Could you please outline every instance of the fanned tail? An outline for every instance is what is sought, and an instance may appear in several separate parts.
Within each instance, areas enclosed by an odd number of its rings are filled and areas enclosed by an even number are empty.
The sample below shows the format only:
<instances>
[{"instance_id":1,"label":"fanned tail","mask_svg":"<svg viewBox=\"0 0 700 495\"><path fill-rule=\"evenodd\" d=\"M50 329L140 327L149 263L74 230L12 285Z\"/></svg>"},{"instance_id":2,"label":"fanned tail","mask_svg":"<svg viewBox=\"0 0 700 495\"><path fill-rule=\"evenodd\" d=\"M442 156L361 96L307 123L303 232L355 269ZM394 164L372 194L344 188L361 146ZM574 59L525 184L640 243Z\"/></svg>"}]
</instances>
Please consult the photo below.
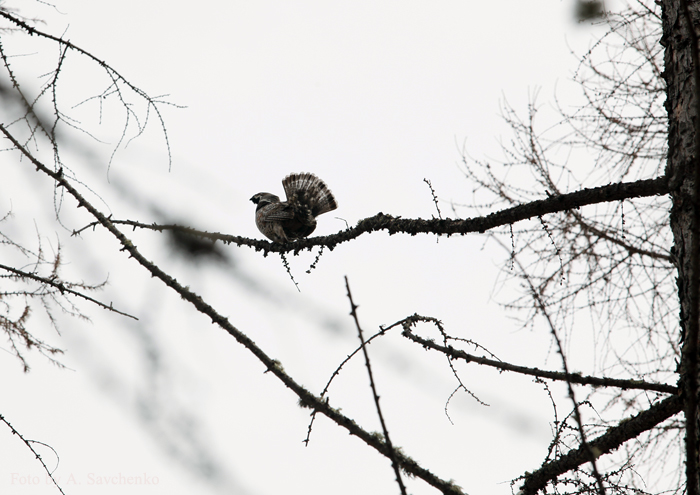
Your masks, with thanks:
<instances>
[{"instance_id":1,"label":"fanned tail","mask_svg":"<svg viewBox=\"0 0 700 495\"><path fill-rule=\"evenodd\" d=\"M313 174L309 173L293 173L284 178L282 182L287 198L288 202L293 203L297 202L308 207L313 217L336 209L338 205L333 195L330 190L324 182Z\"/></svg>"}]
</instances>

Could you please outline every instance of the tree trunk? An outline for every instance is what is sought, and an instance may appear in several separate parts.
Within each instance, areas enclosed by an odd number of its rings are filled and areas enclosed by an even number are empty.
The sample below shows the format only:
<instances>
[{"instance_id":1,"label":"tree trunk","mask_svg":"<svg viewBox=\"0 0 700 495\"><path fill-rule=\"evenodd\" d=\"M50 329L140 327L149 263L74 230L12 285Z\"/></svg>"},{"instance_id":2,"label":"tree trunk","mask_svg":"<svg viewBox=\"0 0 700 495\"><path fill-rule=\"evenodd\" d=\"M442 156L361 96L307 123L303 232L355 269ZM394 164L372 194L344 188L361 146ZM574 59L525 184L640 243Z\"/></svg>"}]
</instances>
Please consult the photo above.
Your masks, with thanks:
<instances>
[{"instance_id":1,"label":"tree trunk","mask_svg":"<svg viewBox=\"0 0 700 495\"><path fill-rule=\"evenodd\" d=\"M698 245L697 206L696 199L697 147L696 119L697 113L697 76L694 72L697 66L697 37L689 28L688 15L692 20L693 29L697 33L700 5L699 0L672 1L663 0L663 28L662 43L665 48L665 68L664 77L667 85L668 141L668 151L666 175L669 180L673 205L670 218L670 224L674 238L673 256L678 272L677 282L680 308L681 378L679 385L684 394L686 418L686 435L688 488L687 494L699 494L697 457L698 433L697 420L687 421L689 417L697 418L697 377L697 368L698 303L697 276L698 268L697 259Z\"/></svg>"}]
</instances>

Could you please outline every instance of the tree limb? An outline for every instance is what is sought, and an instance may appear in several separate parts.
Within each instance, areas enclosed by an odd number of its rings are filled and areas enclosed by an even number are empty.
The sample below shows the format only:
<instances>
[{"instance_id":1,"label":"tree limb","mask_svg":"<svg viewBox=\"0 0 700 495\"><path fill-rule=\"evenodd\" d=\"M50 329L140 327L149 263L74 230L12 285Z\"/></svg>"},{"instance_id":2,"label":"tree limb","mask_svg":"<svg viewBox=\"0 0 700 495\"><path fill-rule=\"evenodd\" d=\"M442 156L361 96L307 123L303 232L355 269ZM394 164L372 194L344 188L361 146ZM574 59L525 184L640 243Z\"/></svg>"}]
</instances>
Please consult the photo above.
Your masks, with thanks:
<instances>
[{"instance_id":1,"label":"tree limb","mask_svg":"<svg viewBox=\"0 0 700 495\"><path fill-rule=\"evenodd\" d=\"M356 238L363 234L385 230L391 235L399 233L414 235L421 233L428 233L442 235L464 235L470 233L483 233L488 230L544 215L578 208L583 206L638 197L645 197L669 193L665 176L657 178L625 183L617 183L550 197L498 211L485 216L463 219L404 219L382 213L360 220L356 226L331 235L300 239L291 243L281 244L238 236L206 232L174 224L167 225L149 224L128 220L113 220L112 223L159 231L170 230L178 230L208 239L253 247L256 251L275 252L292 252L296 254L303 250L310 250L315 246L324 246L332 250L338 245ZM88 228L96 226L96 221L74 232L74 236Z\"/></svg>"},{"instance_id":2,"label":"tree limb","mask_svg":"<svg viewBox=\"0 0 700 495\"><path fill-rule=\"evenodd\" d=\"M228 319L219 313L198 295L169 275L155 264L144 257L136 247L114 224L110 219L96 208L79 193L65 177L62 170L53 171L38 160L23 146L15 138L1 123L0 130L23 155L40 171L55 181L58 187L62 187L78 201L78 207L83 207L101 223L122 245L121 251L125 251L155 277L179 294L182 298L190 303L201 313L209 317L213 323L218 325L252 353L265 367L267 372L271 373L298 396L300 405L322 413L351 434L356 436L383 455L390 458L388 447L380 435L371 433L362 428L353 420L329 405L328 401L316 396L286 373L280 363L269 356L244 333L230 323ZM444 481L399 450L395 449L393 453L405 472L420 478L446 495L463 495L462 490L451 481Z\"/></svg>"},{"instance_id":3,"label":"tree limb","mask_svg":"<svg viewBox=\"0 0 700 495\"><path fill-rule=\"evenodd\" d=\"M112 304L108 305L102 302L66 286L66 284L55 278L46 278L8 266L0 264L0 268L14 274L20 278L27 278L55 288L62 294L64 293L68 293L84 299L93 303L105 309L133 319L138 321L138 318L134 316L115 309Z\"/></svg>"},{"instance_id":4,"label":"tree limb","mask_svg":"<svg viewBox=\"0 0 700 495\"><path fill-rule=\"evenodd\" d=\"M678 396L672 396L631 417L621 421L617 426L609 428L606 433L588 442L588 445L600 455L612 452L627 441L656 426L662 422L680 412L683 407L683 400ZM554 460L545 464L533 473L526 473L524 477L525 480L519 492L524 495L535 495L539 490L543 489L548 482L563 474L589 461L588 450L581 446Z\"/></svg>"},{"instance_id":5,"label":"tree limb","mask_svg":"<svg viewBox=\"0 0 700 495\"><path fill-rule=\"evenodd\" d=\"M434 340L422 338L411 331L410 327L404 326L403 336L425 347L442 353L453 359L463 359L466 363L473 362L502 370L559 381L569 381L577 384L607 387L617 387L623 389L636 389L653 391L677 395L678 389L674 386L658 383L652 383L639 380L627 379L619 379L604 377L586 376L576 373L567 374L562 372L543 370L513 364L470 354L465 351L438 344Z\"/></svg>"}]
</instances>

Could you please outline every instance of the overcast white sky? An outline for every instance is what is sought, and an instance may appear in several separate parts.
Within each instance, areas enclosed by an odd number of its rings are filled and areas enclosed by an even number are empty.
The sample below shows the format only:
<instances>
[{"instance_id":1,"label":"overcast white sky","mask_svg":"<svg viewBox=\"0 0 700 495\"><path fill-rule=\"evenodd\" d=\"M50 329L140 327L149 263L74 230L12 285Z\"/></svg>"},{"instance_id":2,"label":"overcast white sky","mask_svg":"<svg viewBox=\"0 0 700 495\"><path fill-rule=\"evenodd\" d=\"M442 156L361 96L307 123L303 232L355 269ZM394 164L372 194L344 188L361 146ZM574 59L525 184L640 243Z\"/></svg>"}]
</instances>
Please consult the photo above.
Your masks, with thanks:
<instances>
[{"instance_id":1,"label":"overcast white sky","mask_svg":"<svg viewBox=\"0 0 700 495\"><path fill-rule=\"evenodd\" d=\"M426 219L437 214L424 178L431 180L444 214L452 215L450 202L469 203L472 190L459 168L461 145L475 158L500 158L499 142L510 139L498 111L504 99L524 114L529 97L538 89L544 111L556 92L563 103L571 95L568 81L578 62L569 50L583 52L602 29L573 24L569 0L281 2L212 2L55 0L55 8L24 0L4 3L47 20L42 30L63 36L107 62L140 89L187 108L163 110L173 161L169 172L167 148L154 118L146 134L118 151L107 174L109 156L117 142L123 115L105 102L101 119L97 100L73 110L83 126L109 144L67 150L65 158L92 191L97 205L120 219L185 222L197 228L258 238L249 197L262 190L282 195L281 179L290 172L311 171L326 181L340 203L338 210L320 218L316 234L327 235L379 212ZM6 228L36 245L35 221L48 250L60 237L69 274L89 282L110 281L97 297L141 318L138 323L81 304L93 322L61 318L61 337L39 326L37 333L68 352L62 359L70 370L59 370L34 354L28 375L8 352L0 352L0 413L27 437L50 444L61 457L56 473L66 494L158 494L398 493L388 461L323 417L316 422L309 447L303 447L309 418L290 393L239 345L117 251L117 244L100 230L73 239L53 221L50 184L5 152L0 162L6 181L0 184L0 216L12 207L16 218ZM337 365L357 346L342 276L347 275L367 333L417 312L442 319L450 333L480 342L504 360L558 369L550 353L547 331L522 330L499 308L513 287L493 294L505 253L478 235L445 239L371 234L324 254L312 274L305 274L314 255L289 259L302 293L298 293L278 258L228 245L226 264L193 264L170 252L159 233L128 232L146 255L200 294L311 390L318 394ZM395 332L370 348L393 442L440 477L454 480L468 493L510 493L509 480L540 465L550 441L550 404L541 388L526 379L475 368L462 367L462 378L489 408L461 392L451 401L448 419L443 408L456 383L444 359L411 346ZM27 449L0 424L0 492L16 494L56 493ZM362 361L351 363L331 390L331 403L370 430L379 430ZM61 95L68 108L105 87L98 69L72 56ZM72 230L88 222L65 200L63 223ZM146 476L158 484L130 486L120 476ZM421 480L408 482L413 495L436 493ZM44 58L28 45L18 65ZM23 46L4 34L3 46L21 54ZM49 467L57 464L53 452L38 446ZM102 477L112 484L95 486Z\"/></svg>"}]
</instances>

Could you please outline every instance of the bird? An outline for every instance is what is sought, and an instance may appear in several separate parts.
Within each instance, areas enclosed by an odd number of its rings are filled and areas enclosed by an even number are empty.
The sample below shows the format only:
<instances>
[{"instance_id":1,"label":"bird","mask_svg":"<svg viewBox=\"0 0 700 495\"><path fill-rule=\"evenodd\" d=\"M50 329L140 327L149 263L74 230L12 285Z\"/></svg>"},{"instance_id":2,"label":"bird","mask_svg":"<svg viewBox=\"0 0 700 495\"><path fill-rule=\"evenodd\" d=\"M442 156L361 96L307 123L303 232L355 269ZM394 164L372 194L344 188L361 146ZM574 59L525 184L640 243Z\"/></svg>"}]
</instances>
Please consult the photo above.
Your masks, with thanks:
<instances>
[{"instance_id":1,"label":"bird","mask_svg":"<svg viewBox=\"0 0 700 495\"><path fill-rule=\"evenodd\" d=\"M337 208L337 202L327 185L315 175L310 173L293 173L282 179L287 201L281 202L278 196L265 192L256 193L250 200L256 205L255 222L259 231L272 241L278 243L285 243L309 236L316 228L316 217Z\"/></svg>"}]
</instances>

